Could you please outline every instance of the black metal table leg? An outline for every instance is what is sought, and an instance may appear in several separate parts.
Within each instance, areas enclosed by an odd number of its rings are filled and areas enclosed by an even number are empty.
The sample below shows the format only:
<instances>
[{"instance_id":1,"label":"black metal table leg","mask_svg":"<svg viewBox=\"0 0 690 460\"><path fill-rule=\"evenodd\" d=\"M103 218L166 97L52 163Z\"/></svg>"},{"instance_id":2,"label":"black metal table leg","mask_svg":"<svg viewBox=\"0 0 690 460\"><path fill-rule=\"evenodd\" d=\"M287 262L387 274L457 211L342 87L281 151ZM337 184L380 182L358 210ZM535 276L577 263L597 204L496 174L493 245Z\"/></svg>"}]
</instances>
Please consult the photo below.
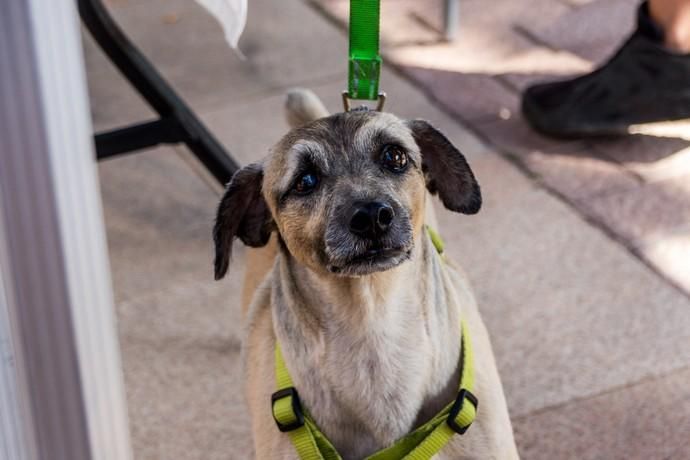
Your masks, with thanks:
<instances>
[{"instance_id":1,"label":"black metal table leg","mask_svg":"<svg viewBox=\"0 0 690 460\"><path fill-rule=\"evenodd\" d=\"M155 68L124 34L110 16L100 0L78 0L79 13L84 23L96 41L109 58L125 77L159 115L160 119L131 126L95 135L98 160L163 143L184 143L219 182L223 185L227 183L239 166L187 105L161 76Z\"/></svg>"}]
</instances>

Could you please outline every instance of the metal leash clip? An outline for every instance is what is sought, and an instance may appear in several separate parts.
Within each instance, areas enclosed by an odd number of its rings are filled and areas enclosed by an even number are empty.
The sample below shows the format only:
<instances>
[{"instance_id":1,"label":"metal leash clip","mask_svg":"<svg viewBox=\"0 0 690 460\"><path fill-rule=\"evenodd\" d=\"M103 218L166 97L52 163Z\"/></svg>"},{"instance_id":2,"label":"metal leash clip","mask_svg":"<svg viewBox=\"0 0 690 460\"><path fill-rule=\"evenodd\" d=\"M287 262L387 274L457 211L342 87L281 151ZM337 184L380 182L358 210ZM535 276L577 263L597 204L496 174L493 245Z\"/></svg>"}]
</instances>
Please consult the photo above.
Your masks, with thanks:
<instances>
[{"instance_id":1,"label":"metal leash clip","mask_svg":"<svg viewBox=\"0 0 690 460\"><path fill-rule=\"evenodd\" d=\"M371 108L363 104L356 108L352 108L352 100L360 100L351 98L348 91L342 91L342 97L344 110L345 112L354 111L363 111L372 110ZM376 107L374 110L379 112L383 111L383 109L386 99L386 92L379 92L378 95Z\"/></svg>"}]
</instances>

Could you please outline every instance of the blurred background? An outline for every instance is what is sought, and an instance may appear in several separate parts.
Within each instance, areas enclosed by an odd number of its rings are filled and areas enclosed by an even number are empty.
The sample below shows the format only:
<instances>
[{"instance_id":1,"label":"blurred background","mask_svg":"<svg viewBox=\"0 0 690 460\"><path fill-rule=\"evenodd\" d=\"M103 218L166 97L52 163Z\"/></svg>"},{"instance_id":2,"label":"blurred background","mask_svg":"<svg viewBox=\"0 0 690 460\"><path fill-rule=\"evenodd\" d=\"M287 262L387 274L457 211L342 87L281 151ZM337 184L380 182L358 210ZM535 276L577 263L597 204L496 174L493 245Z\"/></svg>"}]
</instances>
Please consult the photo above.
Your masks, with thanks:
<instances>
[{"instance_id":1,"label":"blurred background","mask_svg":"<svg viewBox=\"0 0 690 460\"><path fill-rule=\"evenodd\" d=\"M445 41L442 0L382 0L381 35L384 60L381 88L389 94L385 109L402 117L427 118L451 139L466 156L482 188L486 205L476 217L451 214L437 207L449 254L468 272L493 343L521 456L525 459L690 459L690 215L690 122L663 123L642 127L633 135L615 139L555 141L531 131L519 112L520 94L531 83L587 72L606 59L634 29L637 0L461 0L455 40ZM134 456L138 459L251 459L252 444L241 379L242 322L239 304L243 274L244 246L237 244L230 274L221 282L213 282L211 228L220 194L183 147L162 146L103 161L98 165ZM283 117L284 94L295 85L313 89L333 112L342 110L341 91L346 88L348 0L250 0L246 28L238 45L245 58L231 50L217 21L192 0L105 0L111 15L241 165L260 159L288 129ZM154 117L154 113L115 69L84 28L82 35L93 129L100 131Z\"/></svg>"}]
</instances>

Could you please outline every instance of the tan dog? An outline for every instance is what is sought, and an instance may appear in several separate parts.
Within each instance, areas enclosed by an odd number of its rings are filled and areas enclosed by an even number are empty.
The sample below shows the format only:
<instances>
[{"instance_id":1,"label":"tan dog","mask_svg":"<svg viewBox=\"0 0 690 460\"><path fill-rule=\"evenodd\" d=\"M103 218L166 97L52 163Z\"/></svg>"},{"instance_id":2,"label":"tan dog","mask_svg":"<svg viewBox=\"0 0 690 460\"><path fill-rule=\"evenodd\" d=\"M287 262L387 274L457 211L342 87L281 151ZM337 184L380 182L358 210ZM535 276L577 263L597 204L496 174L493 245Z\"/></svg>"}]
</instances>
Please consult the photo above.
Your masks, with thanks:
<instances>
[{"instance_id":1,"label":"tan dog","mask_svg":"<svg viewBox=\"0 0 690 460\"><path fill-rule=\"evenodd\" d=\"M473 391L480 403L476 420L464 435L456 435L434 459L514 459L518 457L505 400L489 340L464 273L439 256L423 226L431 220L426 204L427 190L437 194L447 209L468 214L477 213L481 204L480 190L464 157L444 136L423 120L405 121L385 112L357 111L330 116L312 93L301 91L288 97L288 118L293 127L262 162L245 167L233 177L220 204L214 232L216 247L215 274L218 280L226 273L235 236L251 247L267 246L249 254L244 300L253 297L248 313L244 346L247 392L257 459L299 459L289 437L278 430L271 411L271 395L276 389L274 353L277 339L302 404L344 459L359 459L384 448L422 424L456 398L459 378L460 318L466 322L474 350L476 383Z\"/></svg>"}]
</instances>

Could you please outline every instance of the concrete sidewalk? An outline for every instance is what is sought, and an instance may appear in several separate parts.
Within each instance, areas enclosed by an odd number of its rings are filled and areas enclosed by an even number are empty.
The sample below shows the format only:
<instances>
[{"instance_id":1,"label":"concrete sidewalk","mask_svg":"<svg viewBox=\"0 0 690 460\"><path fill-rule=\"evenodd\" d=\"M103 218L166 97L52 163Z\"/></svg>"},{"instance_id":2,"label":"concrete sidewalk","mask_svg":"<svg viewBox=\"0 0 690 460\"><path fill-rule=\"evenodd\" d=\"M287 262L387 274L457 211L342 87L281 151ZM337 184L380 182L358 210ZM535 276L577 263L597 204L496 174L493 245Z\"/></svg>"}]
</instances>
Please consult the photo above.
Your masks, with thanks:
<instances>
[{"instance_id":1,"label":"concrete sidewalk","mask_svg":"<svg viewBox=\"0 0 690 460\"><path fill-rule=\"evenodd\" d=\"M420 20L437 2L406 0L382 16L395 22L384 26L390 59L415 80L411 83L386 66L382 86L389 94L388 110L402 116L429 118L464 151L482 186L486 204L478 216L468 217L438 211L450 255L468 271L492 337L521 452L525 459L681 459L690 457L690 387L690 300L676 285L683 283L639 256L643 251L588 214L557 185L577 190L626 186L649 187L638 176L628 177L624 164L603 163L593 155L551 155L524 145L534 137L516 121L506 101L516 100L516 93L491 75L470 76L456 69L434 70L434 78L419 77L429 70L405 64L400 56L423 57L429 41L430 63L458 55L466 63L506 62L513 53L539 57L520 64L538 70L555 54L558 69L580 70L591 66L590 58L538 46L513 36L512 22L527 17L527 12L507 0L492 2L491 13L473 0L463 0L463 13L502 19L473 38L462 37L484 52L433 43L438 35ZM137 459L246 459L252 456L240 377L240 315L238 302L243 272L243 248L238 244L229 276L220 283L212 282L211 224L218 197L196 176L179 150L163 147L99 164L135 453ZM248 61L240 61L224 44L220 27L196 4L187 0L110 0L113 15L242 164L260 158L287 129L282 114L283 95L290 86L311 86L334 112L340 109L340 92L345 86L347 41L341 30L324 18L322 7L338 18L343 12L341 1L329 1L317 8L303 1L251 0L248 27L240 43ZM100 130L153 116L85 35L85 50L95 127ZM543 28L587 7L541 0ZM542 159L552 173L540 175L520 158ZM595 183L580 170L603 171ZM398 14L404 8L423 8L418 15ZM525 76L515 76L515 85L524 84ZM689 196L676 196L686 208ZM481 141L473 131L493 142ZM608 191L596 196L618 196ZM642 239L649 230L641 226Z\"/></svg>"}]
</instances>

